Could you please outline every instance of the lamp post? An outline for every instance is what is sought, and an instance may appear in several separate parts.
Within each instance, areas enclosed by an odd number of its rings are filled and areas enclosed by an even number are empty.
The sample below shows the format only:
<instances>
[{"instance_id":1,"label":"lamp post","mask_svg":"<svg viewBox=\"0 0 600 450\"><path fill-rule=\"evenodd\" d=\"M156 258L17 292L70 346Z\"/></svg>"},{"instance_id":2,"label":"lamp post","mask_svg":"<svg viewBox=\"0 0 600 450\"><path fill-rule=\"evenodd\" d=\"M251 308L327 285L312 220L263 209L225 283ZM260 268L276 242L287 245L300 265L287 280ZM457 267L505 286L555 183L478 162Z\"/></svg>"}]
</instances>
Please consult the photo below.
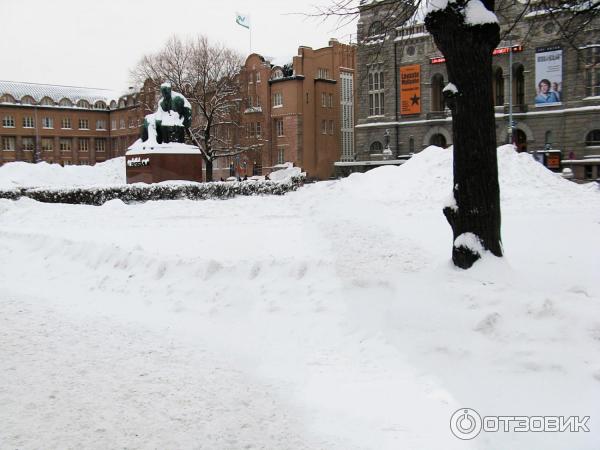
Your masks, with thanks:
<instances>
[{"instance_id":1,"label":"lamp post","mask_svg":"<svg viewBox=\"0 0 600 450\"><path fill-rule=\"evenodd\" d=\"M509 114L508 137L508 143L512 144L514 143L513 130L514 132L513 115L513 102L512 98L513 82L513 59L512 55L513 53L512 42L513 36L510 35L508 36L509 40Z\"/></svg>"}]
</instances>

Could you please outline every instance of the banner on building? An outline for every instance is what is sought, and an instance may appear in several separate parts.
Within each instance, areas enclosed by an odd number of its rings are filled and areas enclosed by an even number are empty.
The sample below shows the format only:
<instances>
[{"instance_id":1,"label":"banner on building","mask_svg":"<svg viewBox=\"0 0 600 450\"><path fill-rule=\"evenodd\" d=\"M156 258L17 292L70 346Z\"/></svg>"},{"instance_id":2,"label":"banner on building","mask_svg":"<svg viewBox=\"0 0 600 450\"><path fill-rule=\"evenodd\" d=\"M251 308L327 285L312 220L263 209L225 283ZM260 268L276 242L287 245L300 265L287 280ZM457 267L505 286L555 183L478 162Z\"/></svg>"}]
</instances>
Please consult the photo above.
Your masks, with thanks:
<instances>
[{"instance_id":1,"label":"banner on building","mask_svg":"<svg viewBox=\"0 0 600 450\"><path fill-rule=\"evenodd\" d=\"M419 114L421 111L421 96L420 73L420 65L412 65L404 66L400 68L401 83L400 87L401 105L401 115L406 115Z\"/></svg>"},{"instance_id":2,"label":"banner on building","mask_svg":"<svg viewBox=\"0 0 600 450\"><path fill-rule=\"evenodd\" d=\"M536 88L535 105L539 107L554 105L562 103L562 68L563 56L562 49L556 45L550 47L540 47L536 48L536 54L535 77Z\"/></svg>"}]
</instances>

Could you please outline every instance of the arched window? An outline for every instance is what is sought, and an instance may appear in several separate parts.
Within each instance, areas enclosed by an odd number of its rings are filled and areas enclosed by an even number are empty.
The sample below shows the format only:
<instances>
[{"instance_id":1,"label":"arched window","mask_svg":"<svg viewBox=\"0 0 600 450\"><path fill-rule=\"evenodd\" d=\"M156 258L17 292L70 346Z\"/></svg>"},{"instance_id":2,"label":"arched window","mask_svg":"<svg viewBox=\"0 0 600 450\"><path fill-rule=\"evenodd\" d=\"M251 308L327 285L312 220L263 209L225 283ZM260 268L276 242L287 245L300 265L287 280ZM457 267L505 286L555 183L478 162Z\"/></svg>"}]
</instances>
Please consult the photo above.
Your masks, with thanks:
<instances>
[{"instance_id":1,"label":"arched window","mask_svg":"<svg viewBox=\"0 0 600 450\"><path fill-rule=\"evenodd\" d=\"M368 31L368 36L371 37L380 35L384 33L384 29L383 25L380 21L376 21L371 24Z\"/></svg>"},{"instance_id":2,"label":"arched window","mask_svg":"<svg viewBox=\"0 0 600 450\"><path fill-rule=\"evenodd\" d=\"M553 134L551 130L547 130L545 134L545 145L547 146L551 146L553 142Z\"/></svg>"},{"instance_id":3,"label":"arched window","mask_svg":"<svg viewBox=\"0 0 600 450\"><path fill-rule=\"evenodd\" d=\"M383 147L382 143L378 141L374 141L371 145L370 148L370 152L373 153L380 153L383 151Z\"/></svg>"},{"instance_id":4,"label":"arched window","mask_svg":"<svg viewBox=\"0 0 600 450\"><path fill-rule=\"evenodd\" d=\"M273 71L272 78L274 79L278 79L283 78L283 71L279 68L275 68Z\"/></svg>"},{"instance_id":5,"label":"arched window","mask_svg":"<svg viewBox=\"0 0 600 450\"><path fill-rule=\"evenodd\" d=\"M24 96L21 100L21 104L26 105L32 105L35 103L34 99L30 96Z\"/></svg>"},{"instance_id":6,"label":"arched window","mask_svg":"<svg viewBox=\"0 0 600 450\"><path fill-rule=\"evenodd\" d=\"M80 100L77 102L77 106L80 108L84 108L88 109L90 108L90 104L88 101L84 100Z\"/></svg>"},{"instance_id":7,"label":"arched window","mask_svg":"<svg viewBox=\"0 0 600 450\"><path fill-rule=\"evenodd\" d=\"M585 145L588 146L600 146L600 129L596 129L589 132L586 137Z\"/></svg>"},{"instance_id":8,"label":"arched window","mask_svg":"<svg viewBox=\"0 0 600 450\"><path fill-rule=\"evenodd\" d=\"M115 109L117 108L117 104L116 101L112 100L114 101L111 101L110 105L110 109Z\"/></svg>"},{"instance_id":9,"label":"arched window","mask_svg":"<svg viewBox=\"0 0 600 450\"><path fill-rule=\"evenodd\" d=\"M432 78L431 87L431 96L432 100L431 109L432 112L439 112L444 111L444 107L445 107L443 94L444 84L444 80L443 75L439 74L435 74Z\"/></svg>"},{"instance_id":10,"label":"arched window","mask_svg":"<svg viewBox=\"0 0 600 450\"><path fill-rule=\"evenodd\" d=\"M493 83L494 97L495 106L504 106L504 78L502 69L499 66L494 72L494 79Z\"/></svg>"},{"instance_id":11,"label":"arched window","mask_svg":"<svg viewBox=\"0 0 600 450\"><path fill-rule=\"evenodd\" d=\"M438 133L431 136L430 141L430 145L434 145L439 147L446 148L447 146L447 142L445 136L442 134Z\"/></svg>"},{"instance_id":12,"label":"arched window","mask_svg":"<svg viewBox=\"0 0 600 450\"><path fill-rule=\"evenodd\" d=\"M118 104L119 108L125 108L126 104L125 106L125 101L124 99L120 99Z\"/></svg>"},{"instance_id":13,"label":"arched window","mask_svg":"<svg viewBox=\"0 0 600 450\"><path fill-rule=\"evenodd\" d=\"M513 102L517 105L525 105L525 84L524 67L520 64L513 66L513 89L514 97Z\"/></svg>"},{"instance_id":14,"label":"arched window","mask_svg":"<svg viewBox=\"0 0 600 450\"><path fill-rule=\"evenodd\" d=\"M127 101L127 105L128 107L130 106L134 106L134 100L133 96L130 96Z\"/></svg>"},{"instance_id":15,"label":"arched window","mask_svg":"<svg viewBox=\"0 0 600 450\"><path fill-rule=\"evenodd\" d=\"M41 100L40 104L44 106L54 106L55 102L50 98L49 97L45 97Z\"/></svg>"},{"instance_id":16,"label":"arched window","mask_svg":"<svg viewBox=\"0 0 600 450\"><path fill-rule=\"evenodd\" d=\"M105 102L103 101L97 101L94 105L94 109L103 110L107 109L107 106Z\"/></svg>"},{"instance_id":17,"label":"arched window","mask_svg":"<svg viewBox=\"0 0 600 450\"><path fill-rule=\"evenodd\" d=\"M15 103L15 98L13 97L9 94L3 94L0 98L0 103Z\"/></svg>"},{"instance_id":18,"label":"arched window","mask_svg":"<svg viewBox=\"0 0 600 450\"><path fill-rule=\"evenodd\" d=\"M60 100L59 105L65 107L72 107L73 105L72 101L71 100L67 98L64 98Z\"/></svg>"}]
</instances>

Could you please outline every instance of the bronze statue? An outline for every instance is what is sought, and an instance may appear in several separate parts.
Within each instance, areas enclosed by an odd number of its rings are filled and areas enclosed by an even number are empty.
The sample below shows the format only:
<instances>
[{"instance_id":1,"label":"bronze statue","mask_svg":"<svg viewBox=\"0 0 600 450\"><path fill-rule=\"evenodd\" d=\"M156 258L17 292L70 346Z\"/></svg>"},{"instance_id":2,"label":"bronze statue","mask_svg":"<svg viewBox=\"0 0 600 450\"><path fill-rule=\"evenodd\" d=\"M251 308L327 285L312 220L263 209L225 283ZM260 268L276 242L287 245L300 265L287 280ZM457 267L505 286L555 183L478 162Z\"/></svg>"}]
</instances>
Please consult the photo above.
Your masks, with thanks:
<instances>
[{"instance_id":1,"label":"bronze statue","mask_svg":"<svg viewBox=\"0 0 600 450\"><path fill-rule=\"evenodd\" d=\"M156 112L145 117L141 132L141 138L144 143L149 140L155 140L157 144L176 142L177 143L184 143L185 139L185 130L189 128L191 124L192 112L190 104L184 96L176 92L172 91L170 83L162 83L160 90L162 96L158 103L158 107Z\"/></svg>"}]
</instances>

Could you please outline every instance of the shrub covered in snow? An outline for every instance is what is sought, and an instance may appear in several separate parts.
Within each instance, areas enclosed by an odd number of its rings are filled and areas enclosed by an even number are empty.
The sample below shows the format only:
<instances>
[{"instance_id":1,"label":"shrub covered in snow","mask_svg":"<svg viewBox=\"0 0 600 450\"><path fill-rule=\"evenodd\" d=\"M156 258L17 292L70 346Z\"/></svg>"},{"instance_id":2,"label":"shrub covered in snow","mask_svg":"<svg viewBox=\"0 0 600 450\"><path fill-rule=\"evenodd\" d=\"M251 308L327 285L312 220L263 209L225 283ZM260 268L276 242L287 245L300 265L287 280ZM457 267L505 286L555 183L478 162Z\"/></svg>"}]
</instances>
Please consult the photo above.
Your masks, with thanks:
<instances>
[{"instance_id":1,"label":"shrub covered in snow","mask_svg":"<svg viewBox=\"0 0 600 450\"><path fill-rule=\"evenodd\" d=\"M265 181L253 181L202 183L170 182L147 185L141 184L83 187L58 187L34 188L0 189L0 198L15 200L21 197L27 197L45 203L55 203L101 205L110 200L119 199L126 203L161 200L189 199L194 200L217 199L226 199L238 196L269 195L282 195L296 189L304 183L304 176L296 175L285 182Z\"/></svg>"}]
</instances>

